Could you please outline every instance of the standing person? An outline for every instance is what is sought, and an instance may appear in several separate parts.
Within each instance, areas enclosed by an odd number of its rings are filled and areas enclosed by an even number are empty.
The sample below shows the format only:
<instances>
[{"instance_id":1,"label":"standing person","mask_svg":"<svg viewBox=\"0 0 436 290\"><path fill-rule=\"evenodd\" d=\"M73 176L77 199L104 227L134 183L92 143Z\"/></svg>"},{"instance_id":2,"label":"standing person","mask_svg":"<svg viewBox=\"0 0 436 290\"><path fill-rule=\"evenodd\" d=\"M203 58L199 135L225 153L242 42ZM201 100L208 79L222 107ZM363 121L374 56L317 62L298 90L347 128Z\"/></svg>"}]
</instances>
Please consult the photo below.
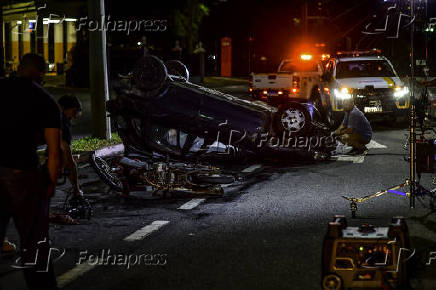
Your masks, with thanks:
<instances>
[{"instance_id":1,"label":"standing person","mask_svg":"<svg viewBox=\"0 0 436 290\"><path fill-rule=\"evenodd\" d=\"M77 166L72 154L70 146L72 141L71 122L72 119L79 117L82 110L82 106L80 100L76 96L70 95L63 95L58 101L61 108L62 114L62 144L61 144L63 156L63 167L69 171L69 179L73 188L72 196L79 197L83 196L83 193L80 189L78 178L78 173Z\"/></svg>"},{"instance_id":2,"label":"standing person","mask_svg":"<svg viewBox=\"0 0 436 290\"><path fill-rule=\"evenodd\" d=\"M13 218L20 240L22 266L26 283L29 289L42 289L46 290L57 289L56 280L52 265L49 260L50 249L48 233L49 229L49 200L54 195L56 182L59 175L60 166L61 120L59 105L41 86L46 64L43 58L35 54L25 54L22 59L18 68L18 77L0 80L0 132L4 137L0 143L0 240L3 241L9 220ZM48 145L49 153L45 171L41 167L37 151L37 146L44 143Z\"/></svg>"},{"instance_id":3,"label":"standing person","mask_svg":"<svg viewBox=\"0 0 436 290\"><path fill-rule=\"evenodd\" d=\"M368 150L366 146L370 141L372 137L372 129L370 123L364 115L355 105L353 98L348 100L344 101L344 108L345 114L343 122L340 126L335 132L336 135L341 137L342 142L347 145L352 147L350 154L362 154Z\"/></svg>"}]
</instances>

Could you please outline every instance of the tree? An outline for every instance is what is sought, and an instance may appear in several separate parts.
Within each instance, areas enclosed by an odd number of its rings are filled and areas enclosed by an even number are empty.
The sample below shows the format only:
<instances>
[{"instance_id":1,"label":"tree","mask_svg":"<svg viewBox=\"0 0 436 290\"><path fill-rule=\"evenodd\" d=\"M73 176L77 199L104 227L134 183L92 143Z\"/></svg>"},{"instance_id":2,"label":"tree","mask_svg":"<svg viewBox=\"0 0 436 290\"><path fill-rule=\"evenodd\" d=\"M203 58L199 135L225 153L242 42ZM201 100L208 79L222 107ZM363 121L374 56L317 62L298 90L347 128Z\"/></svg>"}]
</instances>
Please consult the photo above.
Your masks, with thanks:
<instances>
[{"instance_id":1,"label":"tree","mask_svg":"<svg viewBox=\"0 0 436 290\"><path fill-rule=\"evenodd\" d=\"M184 47L185 47L189 55L193 53L194 45L198 42L200 25L202 21L205 16L209 15L209 8L198 0L188 0L184 8L179 9L175 9L172 16L173 20L174 33L176 38L180 38Z\"/></svg>"}]
</instances>

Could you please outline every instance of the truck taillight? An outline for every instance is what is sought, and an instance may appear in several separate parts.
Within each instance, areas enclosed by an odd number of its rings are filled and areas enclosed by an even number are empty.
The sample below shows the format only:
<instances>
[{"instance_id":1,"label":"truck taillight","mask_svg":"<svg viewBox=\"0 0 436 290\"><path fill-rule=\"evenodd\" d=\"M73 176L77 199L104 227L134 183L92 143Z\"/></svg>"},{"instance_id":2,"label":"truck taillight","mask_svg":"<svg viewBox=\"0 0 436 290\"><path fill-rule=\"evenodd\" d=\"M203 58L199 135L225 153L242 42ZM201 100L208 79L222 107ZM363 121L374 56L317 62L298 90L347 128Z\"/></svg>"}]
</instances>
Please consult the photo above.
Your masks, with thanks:
<instances>
[{"instance_id":1,"label":"truck taillight","mask_svg":"<svg viewBox=\"0 0 436 290\"><path fill-rule=\"evenodd\" d=\"M300 86L300 78L296 76L293 76L292 87L295 88L299 88Z\"/></svg>"}]
</instances>

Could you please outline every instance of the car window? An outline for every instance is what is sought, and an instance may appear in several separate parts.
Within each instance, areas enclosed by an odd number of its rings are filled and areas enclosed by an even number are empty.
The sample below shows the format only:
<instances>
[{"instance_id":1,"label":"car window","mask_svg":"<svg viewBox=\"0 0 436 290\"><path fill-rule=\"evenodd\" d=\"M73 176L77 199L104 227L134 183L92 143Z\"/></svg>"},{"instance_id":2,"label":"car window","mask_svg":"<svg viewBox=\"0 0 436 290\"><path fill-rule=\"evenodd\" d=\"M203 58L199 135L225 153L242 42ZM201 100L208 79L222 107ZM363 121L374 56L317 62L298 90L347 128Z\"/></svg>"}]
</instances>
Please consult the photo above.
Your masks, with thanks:
<instances>
[{"instance_id":1,"label":"car window","mask_svg":"<svg viewBox=\"0 0 436 290\"><path fill-rule=\"evenodd\" d=\"M318 70L318 64L315 62L298 62L286 61L288 62L284 62L280 68L279 72L290 72L288 73L297 72L317 72Z\"/></svg>"},{"instance_id":2,"label":"car window","mask_svg":"<svg viewBox=\"0 0 436 290\"><path fill-rule=\"evenodd\" d=\"M338 63L336 71L336 78L344 78L367 77L397 77L391 66L387 61L383 60L361 60L359 61L347 61Z\"/></svg>"}]
</instances>

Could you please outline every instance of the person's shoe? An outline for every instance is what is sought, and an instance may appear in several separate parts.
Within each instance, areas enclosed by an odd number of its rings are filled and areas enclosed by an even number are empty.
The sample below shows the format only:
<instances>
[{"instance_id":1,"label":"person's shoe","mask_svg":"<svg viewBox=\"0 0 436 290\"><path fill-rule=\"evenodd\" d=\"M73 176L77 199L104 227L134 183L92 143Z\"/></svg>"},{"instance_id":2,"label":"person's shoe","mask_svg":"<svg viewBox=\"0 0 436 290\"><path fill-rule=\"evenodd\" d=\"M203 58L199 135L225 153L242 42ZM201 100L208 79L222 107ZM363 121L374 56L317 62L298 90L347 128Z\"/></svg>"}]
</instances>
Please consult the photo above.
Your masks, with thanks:
<instances>
[{"instance_id":1,"label":"person's shoe","mask_svg":"<svg viewBox=\"0 0 436 290\"><path fill-rule=\"evenodd\" d=\"M2 249L1 251L3 255L12 255L16 253L17 252L16 245L6 240L4 240L2 245Z\"/></svg>"},{"instance_id":2,"label":"person's shoe","mask_svg":"<svg viewBox=\"0 0 436 290\"><path fill-rule=\"evenodd\" d=\"M334 149L331 153L332 156L345 155L352 151L353 149L354 148L345 144L339 143L338 144L335 150Z\"/></svg>"},{"instance_id":3,"label":"person's shoe","mask_svg":"<svg viewBox=\"0 0 436 290\"><path fill-rule=\"evenodd\" d=\"M361 155L365 154L368 150L366 147L365 145L365 147L360 149L356 148L354 148L347 154L352 155Z\"/></svg>"}]
</instances>

